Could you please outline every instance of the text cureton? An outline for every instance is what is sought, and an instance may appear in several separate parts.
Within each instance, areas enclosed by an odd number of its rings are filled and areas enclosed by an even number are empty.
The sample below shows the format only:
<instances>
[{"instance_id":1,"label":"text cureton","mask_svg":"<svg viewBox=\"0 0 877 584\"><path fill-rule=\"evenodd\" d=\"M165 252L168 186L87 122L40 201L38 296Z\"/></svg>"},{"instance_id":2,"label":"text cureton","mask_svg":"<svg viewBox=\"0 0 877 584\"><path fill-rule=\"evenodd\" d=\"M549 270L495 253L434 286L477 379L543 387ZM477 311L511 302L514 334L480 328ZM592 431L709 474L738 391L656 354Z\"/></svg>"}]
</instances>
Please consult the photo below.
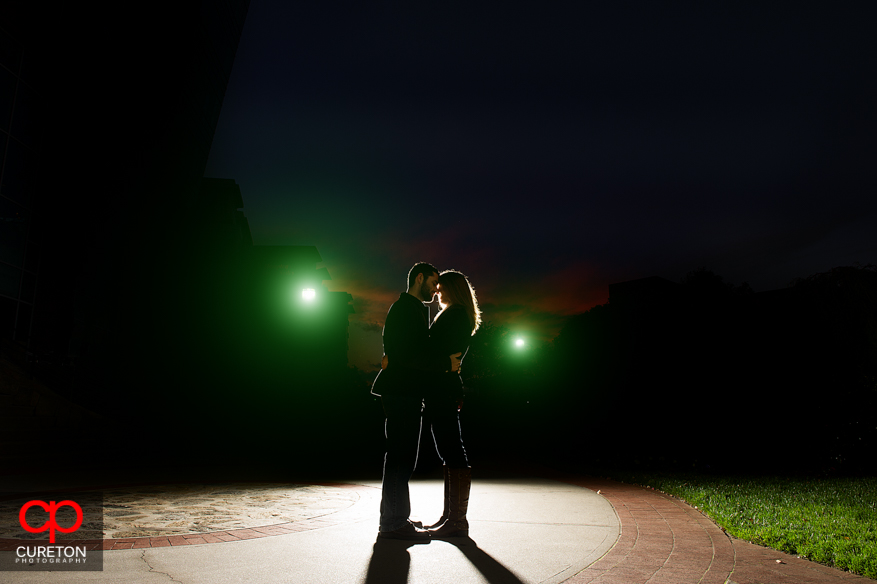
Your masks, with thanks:
<instances>
[{"instance_id":1,"label":"text cureton","mask_svg":"<svg viewBox=\"0 0 877 584\"><path fill-rule=\"evenodd\" d=\"M61 557L70 558L77 557L86 558L86 548L83 546L19 546L16 550L16 555L20 558L63 558Z\"/></svg>"},{"instance_id":2,"label":"text cureton","mask_svg":"<svg viewBox=\"0 0 877 584\"><path fill-rule=\"evenodd\" d=\"M84 546L19 546L16 550L16 564L83 564L87 563L86 550Z\"/></svg>"}]
</instances>

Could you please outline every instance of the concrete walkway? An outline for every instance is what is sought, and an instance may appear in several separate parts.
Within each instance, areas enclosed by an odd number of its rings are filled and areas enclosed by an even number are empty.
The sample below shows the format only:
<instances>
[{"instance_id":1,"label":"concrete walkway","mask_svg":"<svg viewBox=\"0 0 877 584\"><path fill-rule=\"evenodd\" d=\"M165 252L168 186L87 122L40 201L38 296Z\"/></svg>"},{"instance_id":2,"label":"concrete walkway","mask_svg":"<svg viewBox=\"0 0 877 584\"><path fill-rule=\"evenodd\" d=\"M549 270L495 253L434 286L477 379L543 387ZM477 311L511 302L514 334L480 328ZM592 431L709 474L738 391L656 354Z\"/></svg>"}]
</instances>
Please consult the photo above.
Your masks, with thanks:
<instances>
[{"instance_id":1,"label":"concrete walkway","mask_svg":"<svg viewBox=\"0 0 877 584\"><path fill-rule=\"evenodd\" d=\"M480 480L475 470L470 507L471 538L415 545L400 541L376 540L380 483L355 481L311 485L309 493L323 493L334 502L329 508L304 512L280 523L266 519L264 525L202 533L104 540L104 572L5 572L3 582L96 582L214 584L237 582L410 584L487 582L491 584L545 583L592 584L732 583L821 584L869 580L728 537L704 515L680 501L654 491L610 481L570 477ZM412 507L419 518L429 523L441 514L442 484L438 481L412 481ZM14 543L6 541L0 549L11 550Z\"/></svg>"}]
</instances>

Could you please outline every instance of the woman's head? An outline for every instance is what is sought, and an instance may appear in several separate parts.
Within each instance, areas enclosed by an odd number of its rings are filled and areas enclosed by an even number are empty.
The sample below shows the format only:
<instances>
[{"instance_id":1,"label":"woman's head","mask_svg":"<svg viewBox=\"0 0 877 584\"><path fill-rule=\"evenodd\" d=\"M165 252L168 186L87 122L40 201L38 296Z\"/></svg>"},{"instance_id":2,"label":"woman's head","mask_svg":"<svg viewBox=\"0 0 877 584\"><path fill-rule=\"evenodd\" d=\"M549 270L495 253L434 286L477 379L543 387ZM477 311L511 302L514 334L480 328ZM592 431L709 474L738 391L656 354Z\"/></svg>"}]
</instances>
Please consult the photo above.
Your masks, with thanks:
<instances>
[{"instance_id":1,"label":"woman's head","mask_svg":"<svg viewBox=\"0 0 877 584\"><path fill-rule=\"evenodd\" d=\"M446 270L439 275L439 300L443 310L452 305L460 305L465 309L472 327L472 335L478 329L481 323L481 315L474 289L464 274L454 270Z\"/></svg>"}]
</instances>

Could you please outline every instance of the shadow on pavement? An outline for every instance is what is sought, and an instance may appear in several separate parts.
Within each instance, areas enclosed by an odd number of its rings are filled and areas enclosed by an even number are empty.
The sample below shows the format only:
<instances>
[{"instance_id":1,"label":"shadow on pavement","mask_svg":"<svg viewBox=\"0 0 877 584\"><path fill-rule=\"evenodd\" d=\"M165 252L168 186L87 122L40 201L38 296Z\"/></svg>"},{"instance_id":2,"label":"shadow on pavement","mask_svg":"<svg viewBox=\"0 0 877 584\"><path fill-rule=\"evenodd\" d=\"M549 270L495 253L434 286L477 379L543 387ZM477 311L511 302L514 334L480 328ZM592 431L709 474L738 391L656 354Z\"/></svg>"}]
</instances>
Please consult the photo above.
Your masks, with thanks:
<instances>
[{"instance_id":1,"label":"shadow on pavement","mask_svg":"<svg viewBox=\"0 0 877 584\"><path fill-rule=\"evenodd\" d=\"M458 548L490 584L524 584L518 577L501 563L483 550L479 548L476 542L469 537L461 538L449 538L442 540Z\"/></svg>"},{"instance_id":2,"label":"shadow on pavement","mask_svg":"<svg viewBox=\"0 0 877 584\"><path fill-rule=\"evenodd\" d=\"M373 547L373 554L370 560L366 577L365 584L405 584L408 580L408 576L410 564L410 555L406 550L413 545L420 545L420 542L378 538Z\"/></svg>"},{"instance_id":3,"label":"shadow on pavement","mask_svg":"<svg viewBox=\"0 0 877 584\"><path fill-rule=\"evenodd\" d=\"M408 580L410 564L410 556L406 549L419 543L410 541L378 539L373 548L373 552L366 575L365 584L405 584ZM525 584L515 574L479 547L475 541L468 537L461 538L449 538L442 540L458 548L463 554L490 584Z\"/></svg>"}]
</instances>

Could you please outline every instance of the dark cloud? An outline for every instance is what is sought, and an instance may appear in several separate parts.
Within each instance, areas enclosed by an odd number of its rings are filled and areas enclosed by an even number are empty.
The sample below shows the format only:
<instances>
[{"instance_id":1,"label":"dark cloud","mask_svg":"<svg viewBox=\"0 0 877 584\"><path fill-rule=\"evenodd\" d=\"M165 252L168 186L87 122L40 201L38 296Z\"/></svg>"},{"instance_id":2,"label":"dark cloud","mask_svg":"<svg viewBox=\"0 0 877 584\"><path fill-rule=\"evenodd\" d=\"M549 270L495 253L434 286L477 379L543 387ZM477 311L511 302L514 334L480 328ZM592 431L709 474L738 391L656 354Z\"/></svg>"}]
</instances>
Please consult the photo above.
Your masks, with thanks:
<instances>
[{"instance_id":1,"label":"dark cloud","mask_svg":"<svg viewBox=\"0 0 877 584\"><path fill-rule=\"evenodd\" d=\"M352 325L358 327L367 332L373 332L382 333L384 324L380 323L374 323L354 321Z\"/></svg>"}]
</instances>

